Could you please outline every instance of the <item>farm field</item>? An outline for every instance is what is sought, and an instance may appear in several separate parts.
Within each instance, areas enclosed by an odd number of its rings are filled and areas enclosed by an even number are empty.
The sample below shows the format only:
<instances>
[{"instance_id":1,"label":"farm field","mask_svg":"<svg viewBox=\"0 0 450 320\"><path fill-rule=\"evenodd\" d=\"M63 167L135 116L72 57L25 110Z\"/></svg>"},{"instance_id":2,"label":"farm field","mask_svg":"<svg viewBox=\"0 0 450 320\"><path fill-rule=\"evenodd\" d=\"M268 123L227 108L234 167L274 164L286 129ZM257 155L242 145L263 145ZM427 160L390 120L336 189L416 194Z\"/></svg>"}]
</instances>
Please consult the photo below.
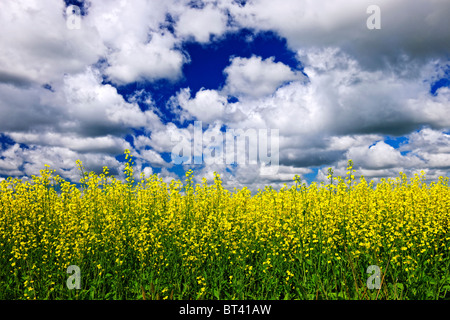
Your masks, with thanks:
<instances>
[{"instance_id":1,"label":"farm field","mask_svg":"<svg viewBox=\"0 0 450 320\"><path fill-rule=\"evenodd\" d=\"M47 167L29 183L10 178L0 182L0 299L298 299L448 299L450 295L450 192L448 177L428 184L424 176L407 177L402 173L395 179L387 179L376 185L363 179L355 180L351 160L346 177L333 177L331 169L328 183L306 185L296 176L294 186L276 191L268 186L254 195L246 188L231 192L223 188L220 176L216 175L214 184L194 184L191 170L187 172L185 181L176 181L166 184L156 175L137 181L133 180L132 156L127 153L126 183L109 176L106 166L102 174L85 173L81 162L77 162L82 178L79 185L63 180ZM79 288L68 288L68 266L77 266L80 272Z\"/></svg>"}]
</instances>

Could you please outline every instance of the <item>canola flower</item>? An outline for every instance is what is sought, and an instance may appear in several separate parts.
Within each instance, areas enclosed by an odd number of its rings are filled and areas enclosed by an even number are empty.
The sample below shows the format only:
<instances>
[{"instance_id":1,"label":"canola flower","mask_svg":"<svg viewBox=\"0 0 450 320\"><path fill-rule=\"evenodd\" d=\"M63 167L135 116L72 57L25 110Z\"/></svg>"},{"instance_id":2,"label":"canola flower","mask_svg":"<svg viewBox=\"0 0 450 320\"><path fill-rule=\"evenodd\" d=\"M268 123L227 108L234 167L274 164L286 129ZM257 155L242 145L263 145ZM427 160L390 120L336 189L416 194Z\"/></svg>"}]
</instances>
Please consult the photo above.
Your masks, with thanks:
<instances>
[{"instance_id":1,"label":"canola flower","mask_svg":"<svg viewBox=\"0 0 450 320\"><path fill-rule=\"evenodd\" d=\"M385 179L376 185L362 178L356 182L351 160L346 177L336 177L329 171L329 183L305 185L296 175L292 188L285 186L278 191L268 187L254 195L246 188L232 192L223 188L220 176L216 173L213 185L208 185L206 179L195 185L192 171L187 171L185 183L173 180L169 185L156 175L134 182L132 154L126 150L126 181L122 182L109 174L105 166L102 174L86 173L81 162L77 161L82 177L78 186L59 177L47 166L29 182L9 178L0 182L0 299L448 299L450 287L450 256L450 191L447 178L427 184L423 174L408 179L402 172L396 179ZM69 290L66 286L68 265L78 265L81 270L81 290ZM366 282L369 276L366 272L369 265L379 266L382 278L381 289L369 290Z\"/></svg>"}]
</instances>

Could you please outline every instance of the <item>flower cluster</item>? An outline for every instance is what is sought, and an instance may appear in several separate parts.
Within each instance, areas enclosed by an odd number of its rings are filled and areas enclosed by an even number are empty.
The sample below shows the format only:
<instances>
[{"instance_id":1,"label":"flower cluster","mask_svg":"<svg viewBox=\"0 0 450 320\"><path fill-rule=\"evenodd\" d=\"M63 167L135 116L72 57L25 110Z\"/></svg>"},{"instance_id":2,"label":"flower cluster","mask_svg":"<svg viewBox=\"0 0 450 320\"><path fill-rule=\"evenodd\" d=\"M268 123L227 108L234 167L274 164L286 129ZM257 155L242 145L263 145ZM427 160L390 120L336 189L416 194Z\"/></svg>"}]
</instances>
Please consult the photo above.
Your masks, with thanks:
<instances>
[{"instance_id":1,"label":"flower cluster","mask_svg":"<svg viewBox=\"0 0 450 320\"><path fill-rule=\"evenodd\" d=\"M169 185L156 175L137 181L133 180L132 156L127 152L126 183L110 175L106 167L101 175L85 172L81 162L76 162L83 175L79 185L64 180L47 167L30 182L9 178L0 183L0 255L1 267L0 299L119 298L157 297L178 299L215 298L243 299L294 298L312 299L355 298L434 298L448 297L449 282L450 218L450 191L447 178L427 185L422 174L409 179L401 172L398 178L384 180L376 186L362 178L357 182L350 162L346 178L336 177L329 171L330 184L301 184L299 177L295 177L295 185L277 190L268 187L253 195L247 188L231 191L224 189L219 174L215 175L214 184L208 185L206 179L195 185L191 171L187 171L185 183L173 180ZM383 273L383 289L376 293L370 291L365 284L368 265L378 265ZM82 273L83 289L70 291L65 287L68 265L78 265Z\"/></svg>"}]
</instances>

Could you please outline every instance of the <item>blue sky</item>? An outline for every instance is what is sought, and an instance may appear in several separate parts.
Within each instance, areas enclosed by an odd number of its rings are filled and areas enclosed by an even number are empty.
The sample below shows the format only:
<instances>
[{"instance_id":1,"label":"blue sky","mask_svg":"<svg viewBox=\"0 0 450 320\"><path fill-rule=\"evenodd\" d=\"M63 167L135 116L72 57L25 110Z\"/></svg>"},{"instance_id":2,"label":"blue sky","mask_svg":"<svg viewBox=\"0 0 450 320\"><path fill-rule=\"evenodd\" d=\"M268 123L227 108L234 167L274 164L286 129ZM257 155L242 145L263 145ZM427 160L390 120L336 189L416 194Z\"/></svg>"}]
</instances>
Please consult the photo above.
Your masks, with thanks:
<instances>
[{"instance_id":1,"label":"blue sky","mask_svg":"<svg viewBox=\"0 0 450 320\"><path fill-rule=\"evenodd\" d=\"M348 159L352 159L359 174L376 181L386 177L396 177L400 171L412 175L423 170L431 181L450 174L450 30L448 1L403 0L391 1L324 0L244 1L220 0L214 1L68 1L6 1L0 5L0 17L4 25L0 45L0 179L10 176L28 178L48 164L64 177L76 181L80 178L74 161L81 158L87 170L99 171L106 164L119 178L123 178L123 149L130 149L136 160L136 175L157 173L166 181L179 178L187 169L193 169L196 177L212 180L214 171L220 173L227 188L248 186L252 191L269 184L276 187L291 183L296 173L308 182L326 180L327 170L331 166L337 175L344 175ZM212 162L211 147L228 155L223 143L227 130L256 130L259 139L277 131L279 140L272 140L277 161L276 170L266 172L259 157L255 163ZM198 164L176 164L173 160L174 150L195 151L195 120L202 123L202 161ZM367 8L374 4L380 7L381 29L369 30ZM250 148L237 147L237 152L250 159ZM79 7L81 16L67 9L70 4Z\"/></svg>"}]
</instances>

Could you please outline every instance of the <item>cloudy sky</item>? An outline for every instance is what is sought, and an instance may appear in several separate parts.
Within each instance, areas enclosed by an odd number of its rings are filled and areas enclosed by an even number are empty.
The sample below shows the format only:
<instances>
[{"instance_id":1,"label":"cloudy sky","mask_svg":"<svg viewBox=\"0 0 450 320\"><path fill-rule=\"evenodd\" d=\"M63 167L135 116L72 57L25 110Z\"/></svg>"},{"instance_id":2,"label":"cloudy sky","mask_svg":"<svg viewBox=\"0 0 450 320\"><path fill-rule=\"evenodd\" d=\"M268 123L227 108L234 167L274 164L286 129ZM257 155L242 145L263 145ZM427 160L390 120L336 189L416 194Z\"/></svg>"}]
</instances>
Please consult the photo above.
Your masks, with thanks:
<instances>
[{"instance_id":1,"label":"cloudy sky","mask_svg":"<svg viewBox=\"0 0 450 320\"><path fill-rule=\"evenodd\" d=\"M214 171L220 173L227 188L248 186L253 190L270 184L276 187L291 182L296 173L308 182L325 180L328 167L334 168L336 174L344 175L347 160L352 159L359 174L376 181L383 177L396 177L401 170L409 175L424 170L430 180L450 175L450 6L449 0L255 0L251 1L117 0L68 1L56 0L1 0L0 5L1 32L0 37L0 177L30 177L48 164L65 178L76 181L80 178L74 161L81 159L87 170L99 171L106 165L119 177L123 176L123 151L128 148L135 157L136 175L157 173L168 182L192 168L196 176L211 179ZM267 135L278 132L278 166L276 172L264 173L260 159L256 163L234 164L206 161L213 147L217 147L220 135L230 130L267 130ZM202 163L177 164L173 157L174 150L195 150L195 121L200 124L204 157ZM373 4L380 9L379 21L373 11L366 11ZM367 28L377 20L381 28Z\"/></svg>"}]
</instances>

